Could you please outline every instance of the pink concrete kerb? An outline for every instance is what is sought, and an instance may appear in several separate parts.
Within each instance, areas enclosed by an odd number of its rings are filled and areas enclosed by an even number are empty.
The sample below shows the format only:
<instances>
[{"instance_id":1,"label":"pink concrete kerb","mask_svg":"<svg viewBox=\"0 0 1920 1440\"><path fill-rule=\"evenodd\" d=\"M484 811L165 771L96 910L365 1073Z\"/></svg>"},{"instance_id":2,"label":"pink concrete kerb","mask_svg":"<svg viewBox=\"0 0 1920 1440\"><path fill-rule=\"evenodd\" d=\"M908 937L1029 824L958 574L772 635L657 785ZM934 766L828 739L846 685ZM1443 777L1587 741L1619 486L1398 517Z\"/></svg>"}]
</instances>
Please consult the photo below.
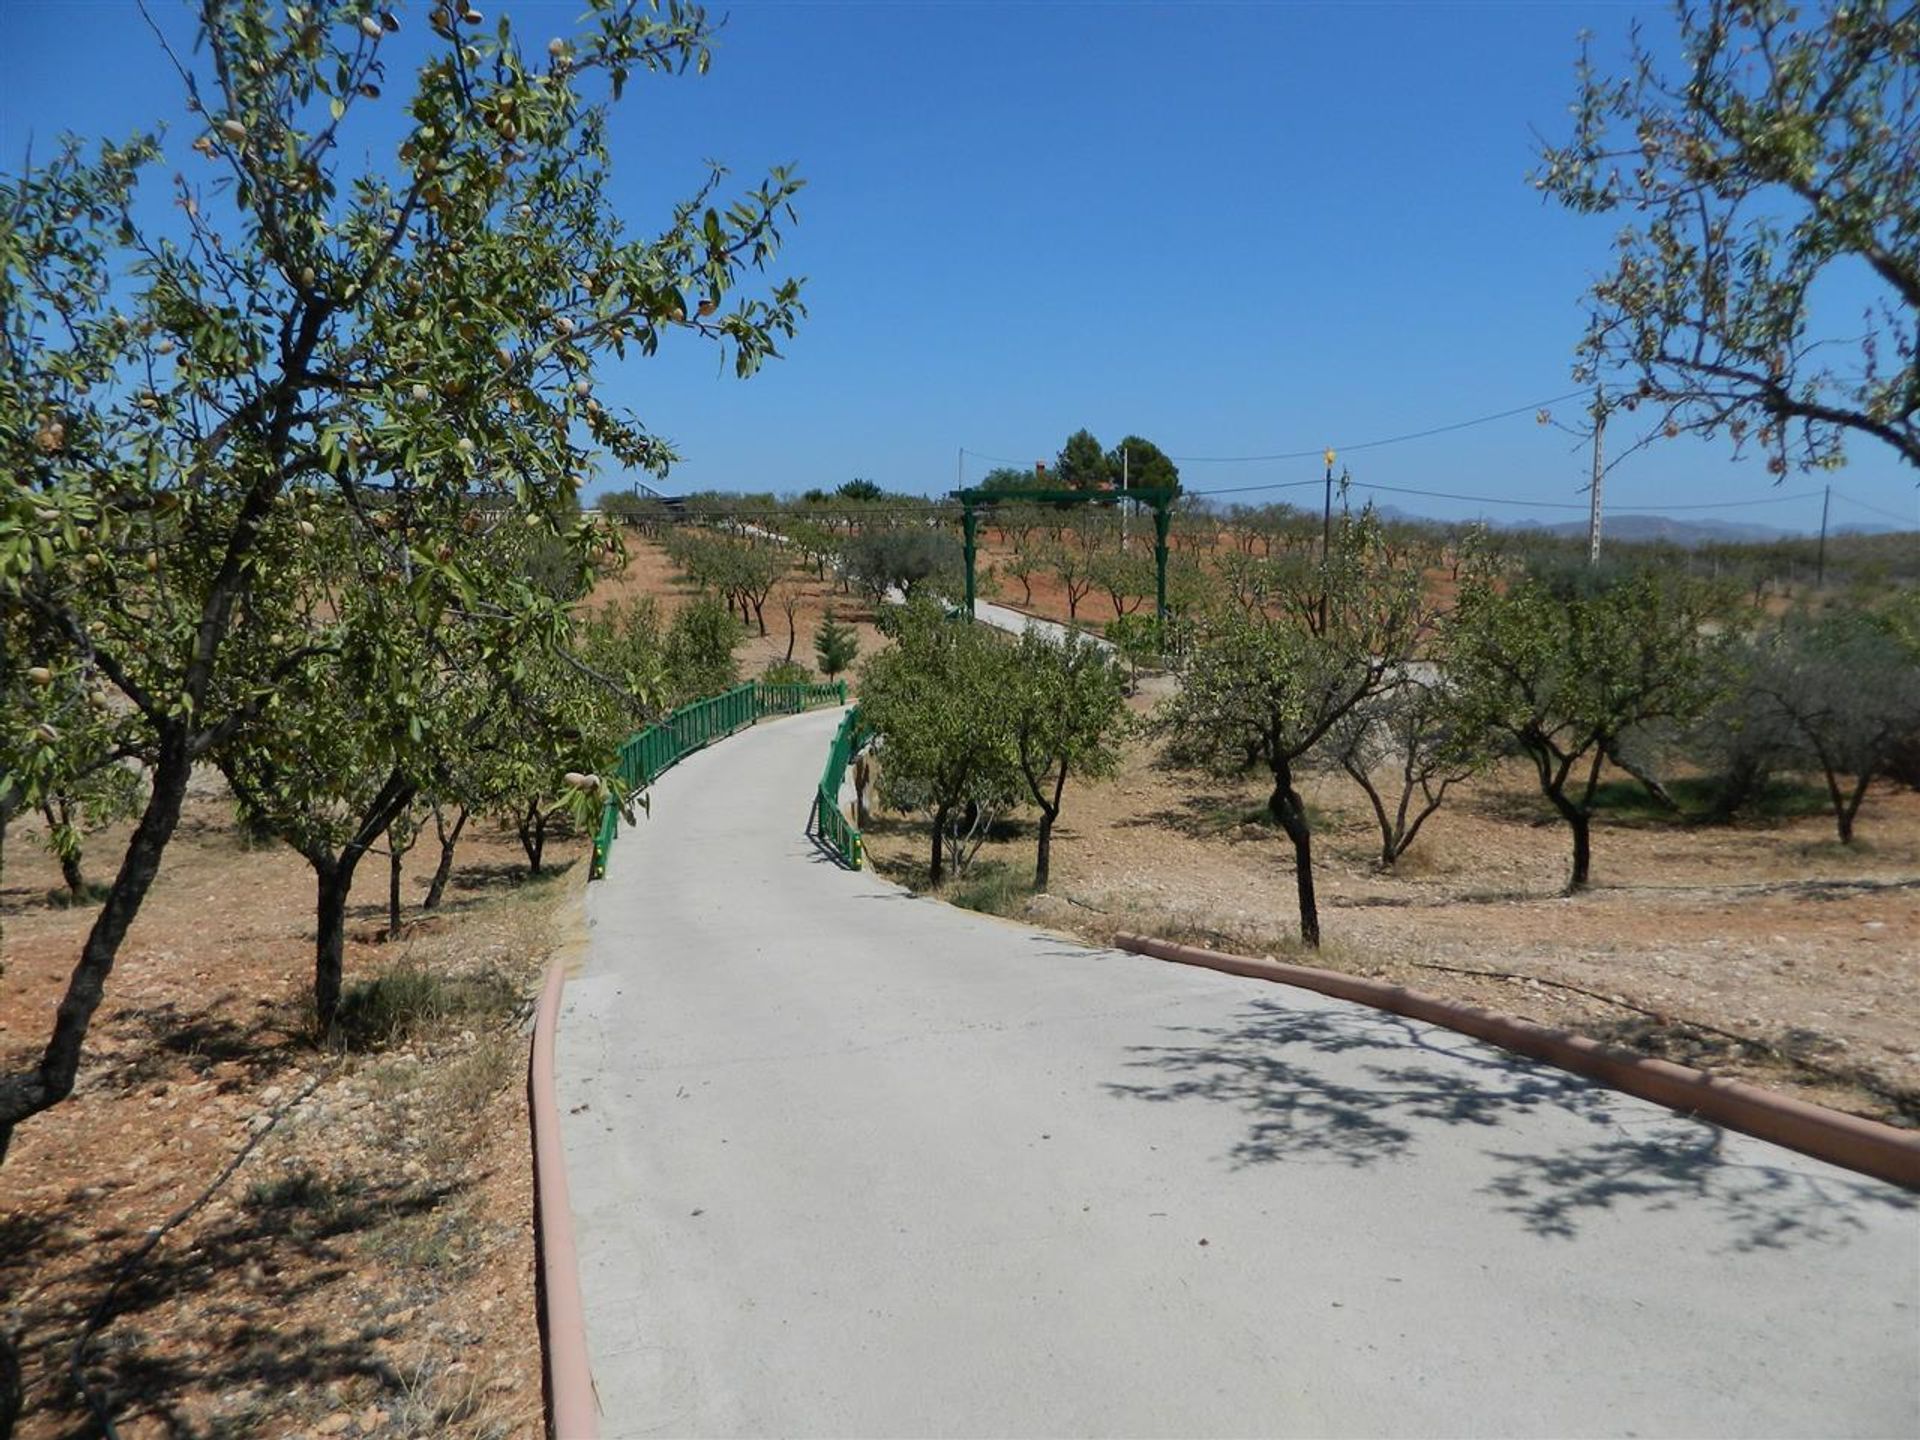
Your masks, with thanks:
<instances>
[{"instance_id":1,"label":"pink concrete kerb","mask_svg":"<svg viewBox=\"0 0 1920 1440\"><path fill-rule=\"evenodd\" d=\"M549 1428L556 1440L597 1440L598 1408L591 1375L578 1266L554 1078L554 1038L565 975L563 957L556 957L550 966L536 1012L529 1071L529 1102L534 1145L536 1249Z\"/></svg>"}]
</instances>

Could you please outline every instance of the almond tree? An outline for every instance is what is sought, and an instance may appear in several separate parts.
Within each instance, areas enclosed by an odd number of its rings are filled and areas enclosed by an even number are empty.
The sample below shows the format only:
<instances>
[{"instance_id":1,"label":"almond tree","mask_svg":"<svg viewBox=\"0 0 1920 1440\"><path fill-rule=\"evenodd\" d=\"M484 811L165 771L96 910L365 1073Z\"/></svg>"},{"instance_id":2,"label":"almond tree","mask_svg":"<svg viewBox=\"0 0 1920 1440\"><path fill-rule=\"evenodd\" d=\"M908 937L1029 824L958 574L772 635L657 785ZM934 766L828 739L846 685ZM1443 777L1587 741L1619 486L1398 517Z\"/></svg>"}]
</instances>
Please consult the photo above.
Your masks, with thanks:
<instances>
[{"instance_id":1,"label":"almond tree","mask_svg":"<svg viewBox=\"0 0 1920 1440\"><path fill-rule=\"evenodd\" d=\"M861 681L861 714L876 736L889 803L904 809L924 809L931 817L929 880L934 887L941 885L950 858L956 871L963 871L992 816L1012 801L1020 788L1011 723L1016 704L1008 683L1009 646L989 627L947 621L940 606L922 597L888 618L896 643L867 662Z\"/></svg>"},{"instance_id":2,"label":"almond tree","mask_svg":"<svg viewBox=\"0 0 1920 1440\"><path fill-rule=\"evenodd\" d=\"M1041 812L1033 889L1044 892L1049 882L1052 838L1069 778L1092 779L1113 775L1120 761L1119 742L1128 730L1124 677L1102 646L1070 630L1057 642L1028 628L1010 656L1006 682L1013 695L1012 731L1017 764L1031 799Z\"/></svg>"},{"instance_id":3,"label":"almond tree","mask_svg":"<svg viewBox=\"0 0 1920 1440\"><path fill-rule=\"evenodd\" d=\"M686 331L729 347L739 374L751 373L803 313L792 281L741 299L740 283L774 254L797 182L782 171L723 210L711 204L719 176L681 203L656 237L630 239L607 197L606 105L634 75L705 67L710 27L698 7L589 0L583 29L525 50L506 21L484 34L438 6L427 15L435 35L400 107L384 103L386 37L400 22L364 0L320 0L269 14L259 6L200 0L200 45L172 61L200 127L166 219L133 200L137 180L163 158L151 134L85 151L77 141L0 185L0 462L14 481L0 505L0 602L60 648L42 662L99 674L138 715L151 792L79 958L39 1064L0 1076L0 1155L16 1124L68 1096L105 982L177 824L191 768L266 719L271 700L347 650L275 615L314 526L299 498L311 494L378 574L398 576L423 625L437 616L483 628L477 651L510 677L519 657L562 636L557 601L468 565L458 540L490 516L555 527L597 448L629 467L660 469L672 458L666 444L595 398L595 365Z\"/></svg>"},{"instance_id":4,"label":"almond tree","mask_svg":"<svg viewBox=\"0 0 1920 1440\"><path fill-rule=\"evenodd\" d=\"M1485 767L1489 757L1482 737L1464 724L1443 683L1410 673L1390 680L1381 691L1356 706L1332 729L1325 753L1364 791L1381 835L1380 867L1388 870L1411 848L1425 823L1443 803L1450 788ZM1380 776L1383 770L1391 778L1383 785Z\"/></svg>"},{"instance_id":5,"label":"almond tree","mask_svg":"<svg viewBox=\"0 0 1920 1440\"><path fill-rule=\"evenodd\" d=\"M1292 842L1302 940L1317 947L1321 937L1313 879L1311 826L1297 784L1300 767L1349 713L1402 672L1420 631L1423 611L1419 573L1386 566L1377 522L1368 514L1341 526L1326 561L1288 572L1293 591L1275 615L1226 607L1201 624L1180 672L1180 687L1162 706L1155 720L1173 762L1230 774L1263 767L1273 781L1267 810ZM1327 622L1317 621L1324 597Z\"/></svg>"},{"instance_id":6,"label":"almond tree","mask_svg":"<svg viewBox=\"0 0 1920 1440\"><path fill-rule=\"evenodd\" d=\"M1532 763L1542 794L1569 827L1573 846L1569 890L1579 890L1590 882L1592 803L1605 762L1635 730L1661 721L1683 726L1707 712L1724 685L1725 644L1713 635L1724 614L1724 592L1681 577L1634 571L1612 574L1525 575L1504 581L1484 571L1465 580L1449 631L1449 661L1445 682L1464 729L1512 744Z\"/></svg>"},{"instance_id":7,"label":"almond tree","mask_svg":"<svg viewBox=\"0 0 1920 1440\"><path fill-rule=\"evenodd\" d=\"M1920 465L1920 54L1920 9L1907 0L1851 0L1797 5L1786 0L1680 0L1675 6L1679 63L1669 67L1636 36L1622 79L1604 77L1582 53L1573 138L1545 149L1534 185L1572 209L1589 213L1626 212L1611 271L1596 282L1579 377L1607 381L1607 407L1647 405L1659 430L1757 441L1774 472L1839 464L1849 434L1883 441L1910 465ZM1817 312L1819 291L1837 275L1853 276L1870 286L1864 301L1829 316Z\"/></svg>"}]
</instances>

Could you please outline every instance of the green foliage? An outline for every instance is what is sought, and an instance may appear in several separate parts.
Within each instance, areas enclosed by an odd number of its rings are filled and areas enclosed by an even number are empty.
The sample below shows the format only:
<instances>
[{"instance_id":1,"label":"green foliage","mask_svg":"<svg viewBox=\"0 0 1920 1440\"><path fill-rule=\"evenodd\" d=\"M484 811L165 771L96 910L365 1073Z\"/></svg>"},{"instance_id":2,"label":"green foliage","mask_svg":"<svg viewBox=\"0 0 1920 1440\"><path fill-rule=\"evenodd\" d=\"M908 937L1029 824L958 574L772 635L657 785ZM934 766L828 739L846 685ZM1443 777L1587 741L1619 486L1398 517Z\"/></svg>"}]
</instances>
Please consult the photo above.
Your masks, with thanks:
<instances>
[{"instance_id":1,"label":"green foliage","mask_svg":"<svg viewBox=\"0 0 1920 1440\"><path fill-rule=\"evenodd\" d=\"M1034 488L1043 484L1033 473L1016 467L1002 466L990 470L975 488L990 492L1003 492Z\"/></svg>"},{"instance_id":2,"label":"green foliage","mask_svg":"<svg viewBox=\"0 0 1920 1440\"><path fill-rule=\"evenodd\" d=\"M1097 552L1087 569L1096 588L1106 593L1119 616L1131 615L1156 596L1157 572L1153 556L1137 550L1121 551Z\"/></svg>"},{"instance_id":3,"label":"green foliage","mask_svg":"<svg viewBox=\"0 0 1920 1440\"><path fill-rule=\"evenodd\" d=\"M1815 616L1795 612L1746 651L1738 720L1757 734L1756 741L1778 765L1814 772L1824 777L1841 842L1853 841L1855 819L1871 783L1903 741L1920 731L1920 665L1901 625L1904 615L1837 608Z\"/></svg>"},{"instance_id":4,"label":"green foliage","mask_svg":"<svg viewBox=\"0 0 1920 1440\"><path fill-rule=\"evenodd\" d=\"M859 652L858 636L853 628L840 622L830 608L825 614L815 636L815 653L822 674L830 680L845 672L851 667Z\"/></svg>"},{"instance_id":5,"label":"green foliage","mask_svg":"<svg viewBox=\"0 0 1920 1440\"><path fill-rule=\"evenodd\" d=\"M1029 628L1006 658L1002 683L1004 699L1010 705L1013 749L1030 797L1042 812L1034 885L1037 891L1049 883L1051 838L1069 778L1094 779L1109 777L1118 769L1121 742L1130 729L1122 675L1101 646L1070 630L1057 642Z\"/></svg>"},{"instance_id":6,"label":"green foliage","mask_svg":"<svg viewBox=\"0 0 1920 1440\"><path fill-rule=\"evenodd\" d=\"M751 614L761 635L767 634L765 607L770 595L792 568L790 554L780 544L760 538L733 539L694 529L682 529L671 532L665 545L671 557L695 585L726 600L739 610L743 624Z\"/></svg>"},{"instance_id":7,"label":"green foliage","mask_svg":"<svg viewBox=\"0 0 1920 1440\"><path fill-rule=\"evenodd\" d=\"M856 478L843 483L835 492L841 499L860 502L875 502L884 498L885 492L878 484L868 479Z\"/></svg>"},{"instance_id":8,"label":"green foliage","mask_svg":"<svg viewBox=\"0 0 1920 1440\"><path fill-rule=\"evenodd\" d=\"M1680 0L1675 7L1682 66L1670 73L1637 36L1624 80L1598 76L1582 52L1573 139L1546 149L1534 185L1579 212L1625 211L1635 218L1618 233L1614 270L1597 282L1579 378L1618 375L1609 404L1654 409L1657 428L1758 441L1774 471L1839 465L1847 431L1880 439L1912 464L1920 464L1920 361L1914 346L1920 311L1920 95L1911 79L1920 44L1920 10L1895 0L1797 6L1778 0L1698 5ZM1815 333L1815 294L1824 275L1842 270L1874 277L1874 299L1830 320L1839 334ZM1837 342L1852 349L1848 362L1832 359Z\"/></svg>"},{"instance_id":9,"label":"green foliage","mask_svg":"<svg viewBox=\"0 0 1920 1440\"><path fill-rule=\"evenodd\" d=\"M744 634L740 624L719 600L704 596L681 608L668 629L664 649L665 671L665 704L670 708L726 690L739 681L733 650Z\"/></svg>"},{"instance_id":10,"label":"green foliage","mask_svg":"<svg viewBox=\"0 0 1920 1440\"><path fill-rule=\"evenodd\" d=\"M1572 886L1584 886L1589 876L1588 822L1602 766L1639 729L1657 722L1685 726L1708 711L1725 685L1725 648L1711 633L1724 619L1727 597L1719 589L1681 577L1634 571L1577 582L1568 573L1520 577L1503 584L1483 573L1466 578L1449 634L1450 660L1446 681L1464 731L1505 738L1533 762L1542 792L1573 831Z\"/></svg>"},{"instance_id":11,"label":"green foliage","mask_svg":"<svg viewBox=\"0 0 1920 1440\"><path fill-rule=\"evenodd\" d=\"M851 580L878 605L895 589L910 598L926 591L950 595L962 590L964 569L961 548L951 535L920 528L868 529L850 539L843 548L842 561Z\"/></svg>"},{"instance_id":12,"label":"green foliage","mask_svg":"<svg viewBox=\"0 0 1920 1440\"><path fill-rule=\"evenodd\" d=\"M651 531L666 522L669 517L667 509L660 501L625 490L610 491L599 498L598 507L603 515L623 526Z\"/></svg>"},{"instance_id":13,"label":"green foliage","mask_svg":"<svg viewBox=\"0 0 1920 1440\"><path fill-rule=\"evenodd\" d=\"M84 769L119 748L148 759L153 787L112 894L88 936L42 1063L0 1076L0 1147L16 1121L65 1097L104 978L156 872L195 761L221 756L256 786L248 804L292 834L353 807L320 784L317 754L357 746L339 789L364 794L363 777L430 769L452 724L511 701L570 634L564 608L611 542L573 503L596 455L657 472L672 458L669 446L595 396L596 367L683 333L721 344L742 376L773 355L804 314L795 281L748 284L773 258L799 182L782 170L729 204L715 174L650 234L631 236L608 200L607 107L634 75L705 67L709 26L697 7L640 8L593 0L580 33L526 51L509 23L458 35L442 10L412 81L388 74L384 40L363 6L327 0L282 10L207 2L189 84L207 109L191 155L174 156L176 205L135 204L136 182L163 157L151 135L86 151L76 140L0 187L0 466L12 480L0 502L0 615L29 617L35 659L83 689L115 688L113 735L56 764L25 755L21 773ZM19 739L10 703L2 745ZM294 734L320 748L296 755Z\"/></svg>"},{"instance_id":14,"label":"green foliage","mask_svg":"<svg viewBox=\"0 0 1920 1440\"><path fill-rule=\"evenodd\" d=\"M950 882L943 893L943 899L956 907L999 916L1018 916L1023 912L1032 888L1014 866L1003 861L983 860Z\"/></svg>"},{"instance_id":15,"label":"green foliage","mask_svg":"<svg viewBox=\"0 0 1920 1440\"><path fill-rule=\"evenodd\" d=\"M1152 488L1178 491L1180 487L1179 469L1155 443L1137 435L1129 435L1107 453L1107 472L1116 486L1120 483L1123 471L1123 451L1125 459L1125 478L1128 489Z\"/></svg>"},{"instance_id":16,"label":"green foliage","mask_svg":"<svg viewBox=\"0 0 1920 1440\"><path fill-rule=\"evenodd\" d=\"M894 645L868 661L861 680L861 714L877 739L887 800L898 808L927 810L933 821L930 881L940 884L949 854L956 869L964 870L994 814L1008 806L1024 788L1017 769L1012 727L1012 700L1005 685L1008 647L985 626L947 621L940 607L923 600L908 604L897 618Z\"/></svg>"},{"instance_id":17,"label":"green foliage","mask_svg":"<svg viewBox=\"0 0 1920 1440\"><path fill-rule=\"evenodd\" d=\"M453 977L404 961L350 987L343 996L331 1032L332 1042L350 1051L381 1049L452 1022L502 1023L524 1009L523 995L509 977L491 968Z\"/></svg>"},{"instance_id":18,"label":"green foliage","mask_svg":"<svg viewBox=\"0 0 1920 1440\"><path fill-rule=\"evenodd\" d=\"M1061 488L1072 489L1098 489L1112 483L1115 473L1103 448L1091 432L1083 428L1070 435L1056 458L1055 472L1051 483Z\"/></svg>"},{"instance_id":19,"label":"green foliage","mask_svg":"<svg viewBox=\"0 0 1920 1440\"><path fill-rule=\"evenodd\" d=\"M778 660L769 663L759 678L766 683L779 685L812 683L814 673L798 661Z\"/></svg>"},{"instance_id":20,"label":"green foliage","mask_svg":"<svg viewBox=\"0 0 1920 1440\"><path fill-rule=\"evenodd\" d=\"M1274 782L1269 807L1293 843L1303 940L1313 946L1320 938L1312 878L1310 821L1295 782L1295 769L1351 711L1401 672L1412 651L1422 620L1420 575L1387 562L1379 528L1369 513L1339 529L1327 561L1291 571L1277 595L1279 614L1223 608L1200 624L1182 668L1180 687L1161 707L1154 720L1172 762L1233 775L1262 764Z\"/></svg>"}]
</instances>

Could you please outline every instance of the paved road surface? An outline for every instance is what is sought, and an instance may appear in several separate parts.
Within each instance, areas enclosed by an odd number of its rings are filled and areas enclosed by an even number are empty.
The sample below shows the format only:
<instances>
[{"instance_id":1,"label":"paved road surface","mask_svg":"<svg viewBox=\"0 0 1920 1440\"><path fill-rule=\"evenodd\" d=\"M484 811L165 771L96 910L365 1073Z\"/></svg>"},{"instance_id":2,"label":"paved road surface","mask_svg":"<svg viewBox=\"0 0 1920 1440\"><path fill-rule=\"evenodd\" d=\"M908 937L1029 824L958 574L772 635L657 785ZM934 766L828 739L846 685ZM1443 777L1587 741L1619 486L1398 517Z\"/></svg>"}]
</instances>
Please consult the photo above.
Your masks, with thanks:
<instances>
[{"instance_id":1,"label":"paved road surface","mask_svg":"<svg viewBox=\"0 0 1920 1440\"><path fill-rule=\"evenodd\" d=\"M800 831L838 711L767 723L691 758L659 782L652 817L622 835L591 902L592 954L567 991L557 1057L594 1366L609 1435L1174 1435L1913 1434L1920 1429L1920 1216L1904 1193L1506 1057L1454 1035L1288 989L1081 947L1037 931L944 908L828 863Z\"/></svg>"},{"instance_id":2,"label":"paved road surface","mask_svg":"<svg viewBox=\"0 0 1920 1440\"><path fill-rule=\"evenodd\" d=\"M1031 616L1012 608L981 600L976 600L975 615L977 620L1017 635L1029 629L1037 631L1058 643L1067 632L1067 627L1062 623ZM1082 630L1082 638L1111 653L1113 649L1111 642Z\"/></svg>"}]
</instances>

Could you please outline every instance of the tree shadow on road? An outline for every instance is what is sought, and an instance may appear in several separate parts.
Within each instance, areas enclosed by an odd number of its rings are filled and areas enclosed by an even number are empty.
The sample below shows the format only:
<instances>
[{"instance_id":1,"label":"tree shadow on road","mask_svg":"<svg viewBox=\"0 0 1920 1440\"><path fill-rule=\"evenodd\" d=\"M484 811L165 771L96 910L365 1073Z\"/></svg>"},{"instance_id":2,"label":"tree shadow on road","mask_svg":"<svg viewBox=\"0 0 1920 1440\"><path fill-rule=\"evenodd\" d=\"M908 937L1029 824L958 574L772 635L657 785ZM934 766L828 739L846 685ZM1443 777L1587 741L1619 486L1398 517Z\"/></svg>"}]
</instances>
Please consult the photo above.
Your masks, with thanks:
<instances>
[{"instance_id":1,"label":"tree shadow on road","mask_svg":"<svg viewBox=\"0 0 1920 1440\"><path fill-rule=\"evenodd\" d=\"M1617 1209L1668 1210L1685 1206L1708 1211L1724 1223L1731 1248L1748 1249L1842 1239L1878 1208L1913 1209L1917 1199L1893 1187L1827 1167L1758 1164L1728 1153L1726 1131L1673 1113L1650 1119L1637 1103L1579 1077L1502 1054L1470 1039L1381 1012L1346 1008L1299 1010L1267 999L1253 1003L1226 1027L1170 1027L1171 1044L1133 1047L1132 1067L1158 1072L1156 1080L1107 1085L1115 1096L1161 1104L1201 1101L1230 1104L1248 1116L1247 1132L1226 1157L1235 1168L1287 1162L1379 1167L1413 1157L1421 1147L1464 1143L1446 1130L1477 1130L1504 1143L1482 1149L1492 1175L1478 1191L1536 1236L1571 1239L1584 1215ZM1535 1116L1572 1117L1590 1128L1591 1142L1540 1152L1524 1150Z\"/></svg>"}]
</instances>

